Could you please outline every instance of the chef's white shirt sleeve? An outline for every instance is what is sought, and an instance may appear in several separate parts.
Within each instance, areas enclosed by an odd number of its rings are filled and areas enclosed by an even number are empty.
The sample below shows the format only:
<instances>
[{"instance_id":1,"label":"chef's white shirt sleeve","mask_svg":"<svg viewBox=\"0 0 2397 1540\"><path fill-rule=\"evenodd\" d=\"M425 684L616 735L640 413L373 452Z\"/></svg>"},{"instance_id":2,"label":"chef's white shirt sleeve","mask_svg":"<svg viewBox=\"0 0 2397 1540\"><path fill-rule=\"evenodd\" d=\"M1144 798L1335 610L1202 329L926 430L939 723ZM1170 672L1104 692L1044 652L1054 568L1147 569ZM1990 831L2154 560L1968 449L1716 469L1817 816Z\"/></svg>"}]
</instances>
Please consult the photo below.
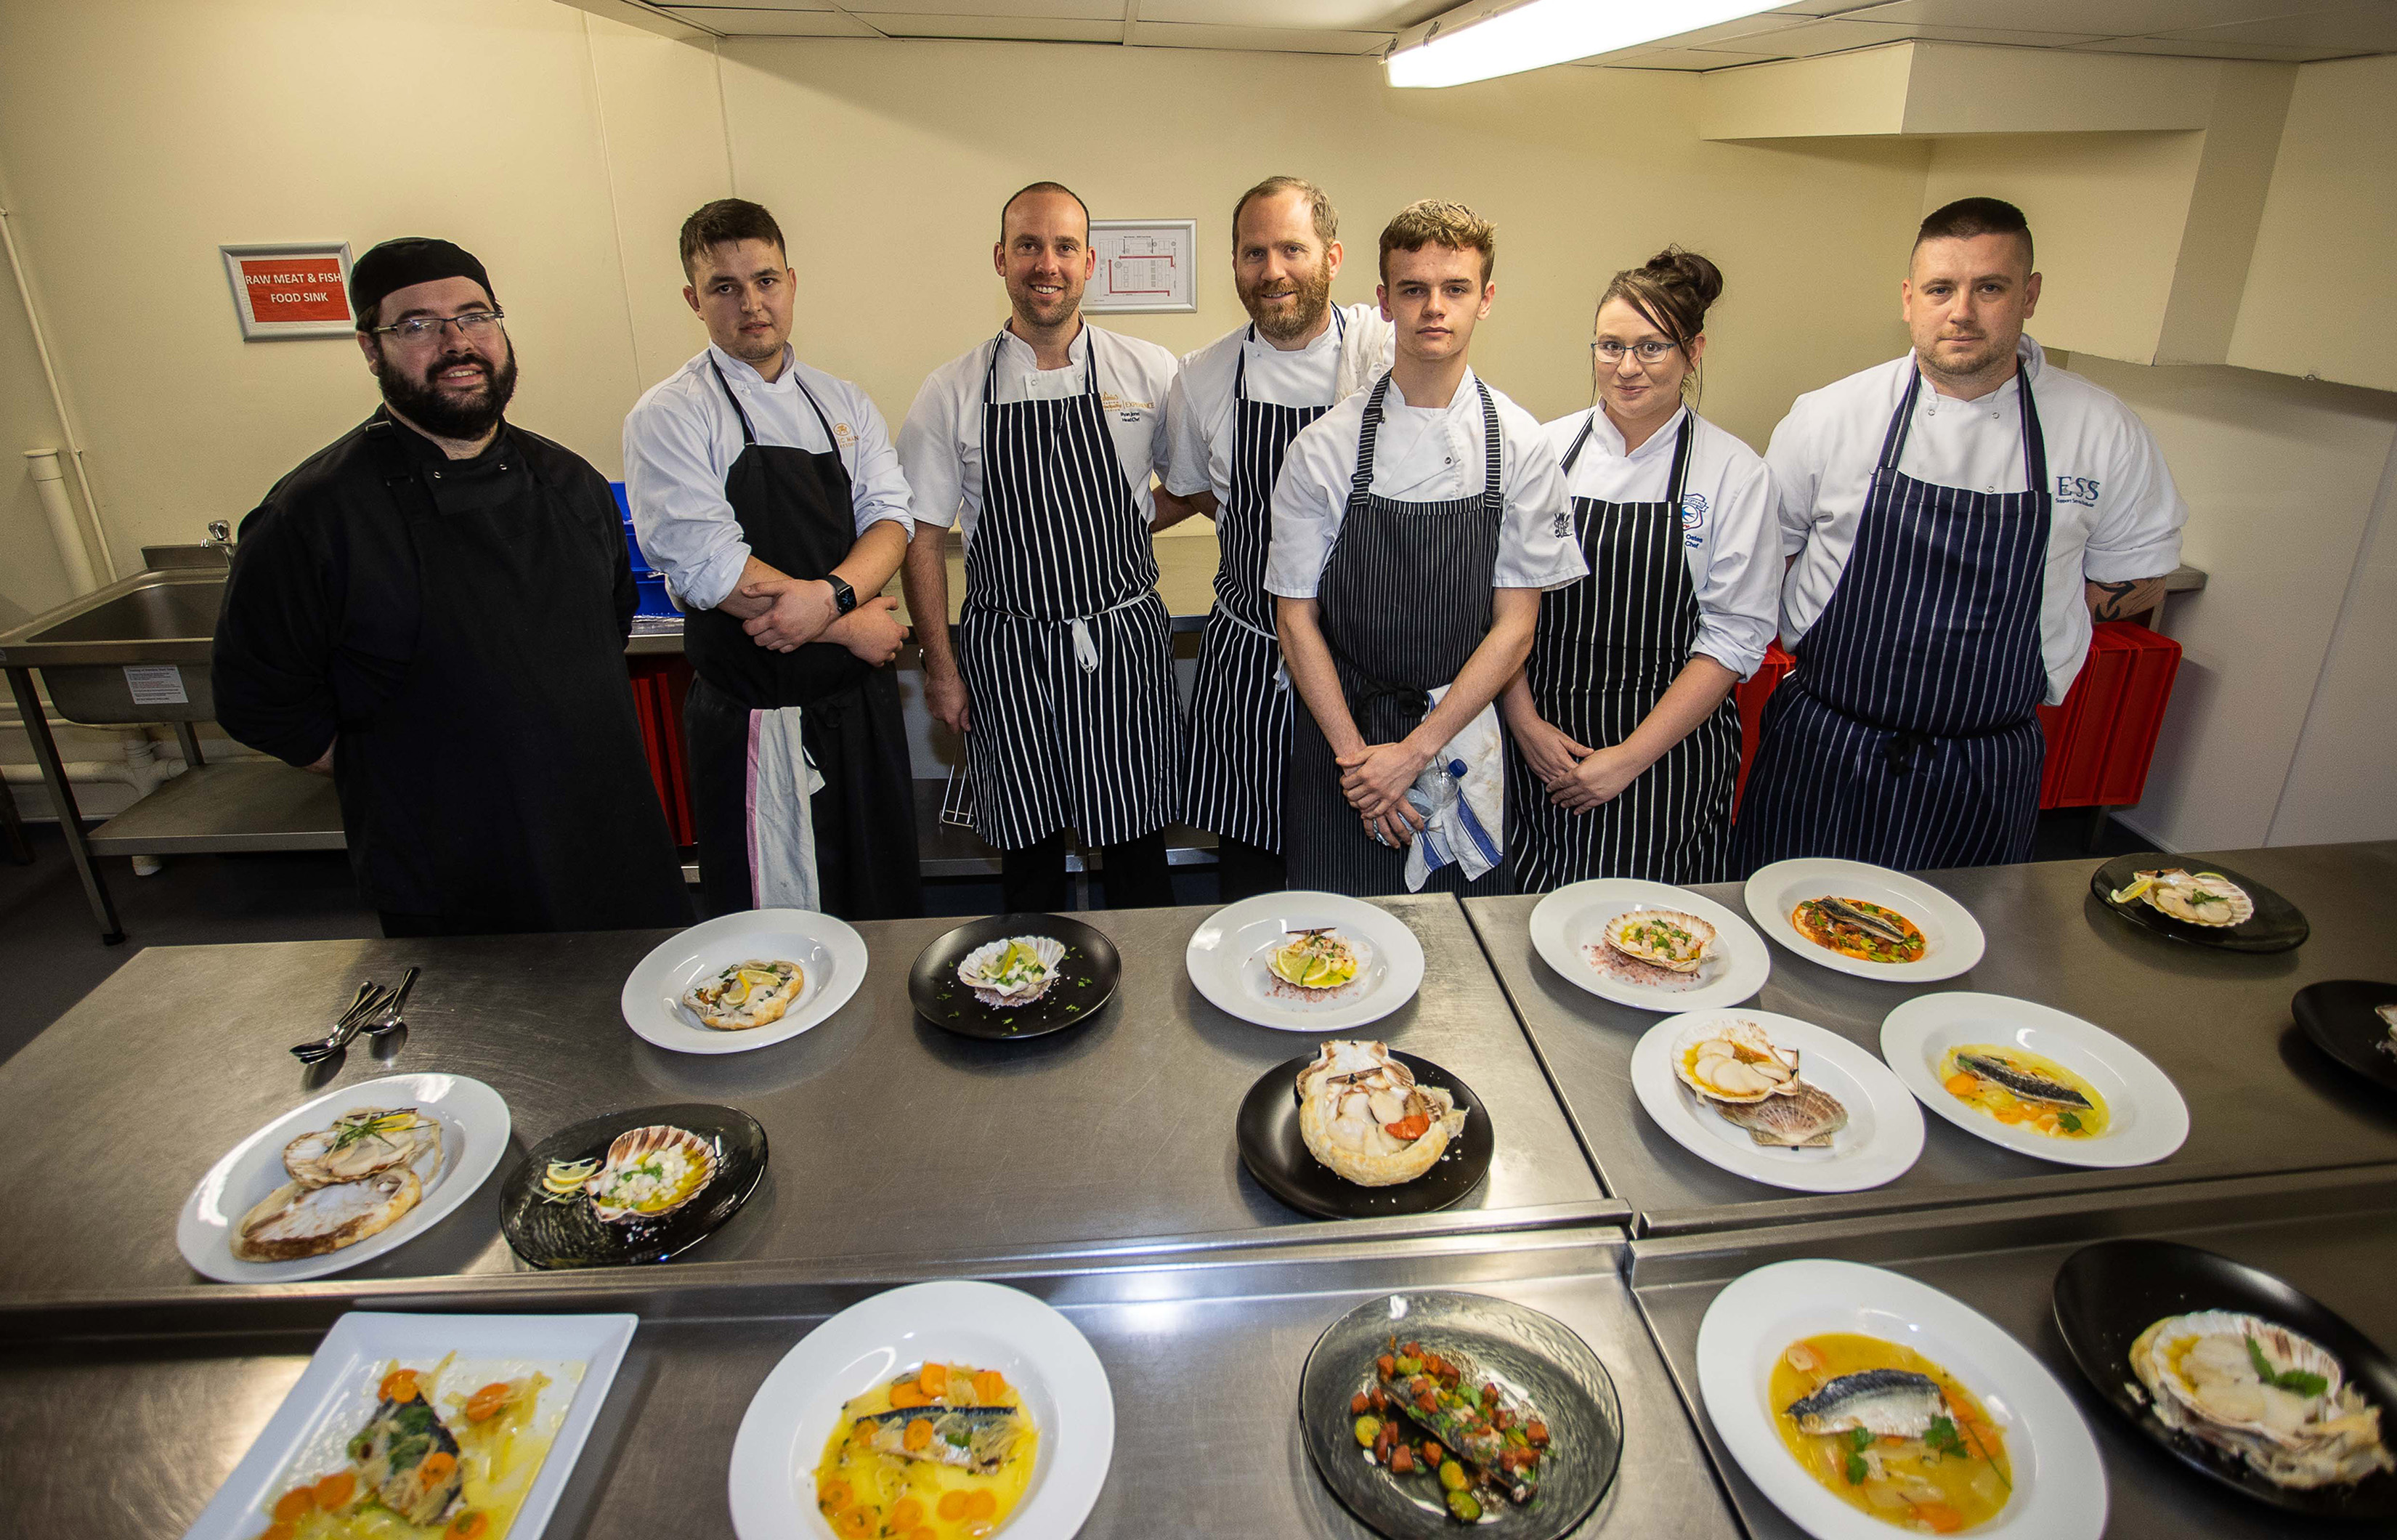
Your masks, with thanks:
<instances>
[{"instance_id":1,"label":"chef's white shirt sleeve","mask_svg":"<svg viewBox=\"0 0 2397 1540\"><path fill-rule=\"evenodd\" d=\"M957 522L963 500L963 474L957 418L957 393L950 388L945 368L928 378L920 389L902 427L895 450L911 492L914 521L947 529Z\"/></svg>"},{"instance_id":2,"label":"chef's white shirt sleeve","mask_svg":"<svg viewBox=\"0 0 2397 1540\"><path fill-rule=\"evenodd\" d=\"M1499 544L1493 572L1493 587L1551 590L1567 586L1588 573L1574 533L1560 452L1530 415L1514 409L1501 418L1507 464L1502 471L1503 511Z\"/></svg>"},{"instance_id":3,"label":"chef's white shirt sleeve","mask_svg":"<svg viewBox=\"0 0 2397 1540\"><path fill-rule=\"evenodd\" d=\"M1783 566L1779 541L1775 537L1779 509L1774 478L1767 464L1744 451L1737 462L1727 469L1719 489L1706 569L1695 588L1700 618L1693 653L1702 653L1746 679L1759 668L1776 632Z\"/></svg>"},{"instance_id":4,"label":"chef's white shirt sleeve","mask_svg":"<svg viewBox=\"0 0 2397 1540\"><path fill-rule=\"evenodd\" d=\"M679 393L661 388L645 398L626 419L623 435L627 501L644 558L667 578L670 589L688 609L713 609L733 592L751 553L723 488L724 471L713 463L714 425Z\"/></svg>"},{"instance_id":5,"label":"chef's white shirt sleeve","mask_svg":"<svg viewBox=\"0 0 2397 1540\"><path fill-rule=\"evenodd\" d=\"M1780 555L1786 558L1802 549L1813 524L1822 461L1819 435L1813 428L1808 402L1802 396L1774 430L1765 457L1777 518Z\"/></svg>"},{"instance_id":6,"label":"chef's white shirt sleeve","mask_svg":"<svg viewBox=\"0 0 2397 1540\"><path fill-rule=\"evenodd\" d=\"M2103 489L2104 502L2084 549L2083 570L2087 581L2100 583L2134 581L2165 575L2180 565L2181 531L2189 515L2153 435L2126 409L2121 463L2114 470L2115 485Z\"/></svg>"},{"instance_id":7,"label":"chef's white shirt sleeve","mask_svg":"<svg viewBox=\"0 0 2397 1540\"><path fill-rule=\"evenodd\" d=\"M849 468L852 478L852 506L855 532L862 536L877 522L896 522L911 535L914 524L912 489L878 408L860 391L852 391L849 408L854 438Z\"/></svg>"},{"instance_id":8,"label":"chef's white shirt sleeve","mask_svg":"<svg viewBox=\"0 0 2397 1540\"><path fill-rule=\"evenodd\" d=\"M1188 386L1192 366L1198 354L1184 358L1168 391L1162 431L1168 444L1164 486L1171 492L1185 499L1212 489L1209 460L1209 447L1198 422Z\"/></svg>"},{"instance_id":9,"label":"chef's white shirt sleeve","mask_svg":"<svg viewBox=\"0 0 2397 1540\"><path fill-rule=\"evenodd\" d=\"M1353 455L1363 406L1359 401L1353 410L1338 406L1293 438L1271 496L1271 532L1265 588L1277 596L1314 599L1319 591L1320 576L1338 534L1346 510L1354 466L1344 470L1340 462L1343 454Z\"/></svg>"}]
</instances>

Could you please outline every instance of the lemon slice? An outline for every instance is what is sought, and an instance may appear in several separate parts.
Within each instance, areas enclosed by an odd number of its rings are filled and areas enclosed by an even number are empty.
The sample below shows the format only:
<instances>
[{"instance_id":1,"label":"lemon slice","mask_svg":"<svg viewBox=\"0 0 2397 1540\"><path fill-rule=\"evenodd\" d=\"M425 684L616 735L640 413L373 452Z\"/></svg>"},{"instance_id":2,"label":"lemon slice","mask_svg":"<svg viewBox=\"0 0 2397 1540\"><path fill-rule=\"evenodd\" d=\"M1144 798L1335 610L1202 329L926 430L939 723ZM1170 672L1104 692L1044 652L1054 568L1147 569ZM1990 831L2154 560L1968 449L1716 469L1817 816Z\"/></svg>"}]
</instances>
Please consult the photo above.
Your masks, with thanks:
<instances>
[{"instance_id":1,"label":"lemon slice","mask_svg":"<svg viewBox=\"0 0 2397 1540\"><path fill-rule=\"evenodd\" d=\"M2141 897L2156 886L2156 879L2150 877L2140 877L2128 885L2110 893L2109 898L2112 903L2119 904L2128 904Z\"/></svg>"},{"instance_id":2,"label":"lemon slice","mask_svg":"<svg viewBox=\"0 0 2397 1540\"><path fill-rule=\"evenodd\" d=\"M1344 971L1337 961L1330 958L1319 958L1308 967L1302 982L1306 987L1327 988L1343 981Z\"/></svg>"}]
</instances>

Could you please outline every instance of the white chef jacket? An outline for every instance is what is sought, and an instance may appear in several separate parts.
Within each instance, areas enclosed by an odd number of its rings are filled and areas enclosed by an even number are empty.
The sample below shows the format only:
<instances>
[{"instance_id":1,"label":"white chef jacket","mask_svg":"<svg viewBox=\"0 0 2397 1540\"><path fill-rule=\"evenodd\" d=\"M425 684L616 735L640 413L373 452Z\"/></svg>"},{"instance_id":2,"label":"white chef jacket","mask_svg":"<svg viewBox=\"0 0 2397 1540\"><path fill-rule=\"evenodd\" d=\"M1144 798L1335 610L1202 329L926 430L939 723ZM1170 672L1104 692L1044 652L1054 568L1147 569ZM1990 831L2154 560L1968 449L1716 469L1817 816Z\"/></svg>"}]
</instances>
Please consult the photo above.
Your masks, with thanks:
<instances>
[{"instance_id":1,"label":"white chef jacket","mask_svg":"<svg viewBox=\"0 0 2397 1540\"><path fill-rule=\"evenodd\" d=\"M1775 632L1781 571L1773 483L1764 461L1737 437L1683 408L1627 457L1621 433L1597 407L1550 422L1545 431L1560 460L1587 422L1590 435L1565 478L1568 497L1614 503L1661 502L1669 488L1679 434L1685 419L1692 424L1692 442L1680 514L1682 546L1700 613L1694 648L1746 679L1760 666Z\"/></svg>"},{"instance_id":2,"label":"white chef jacket","mask_svg":"<svg viewBox=\"0 0 2397 1540\"><path fill-rule=\"evenodd\" d=\"M714 362L739 398L759 444L822 453L834 447L800 388L802 379L827 419L850 477L855 529L861 535L876 522L892 521L912 531L910 489L878 409L860 387L800 362L785 347L783 370L770 383L753 367L712 345L642 395L624 422L623 444L627 498L643 557L667 579L669 591L684 609L715 608L732 593L751 552L725 494L726 476L744 449L741 422L708 364Z\"/></svg>"},{"instance_id":3,"label":"white chef jacket","mask_svg":"<svg viewBox=\"0 0 2397 1540\"><path fill-rule=\"evenodd\" d=\"M1354 478L1369 389L1351 395L1298 435L1288 452L1272 498L1273 524L1265 588L1279 596L1313 598L1343 522ZM1504 506L1493 586L1550 590L1586 576L1587 568L1573 538L1558 451L1531 415L1493 387L1491 393L1501 433L1501 490ZM1393 502L1443 502L1482 493L1487 479L1482 412L1474 372L1468 368L1447 407L1410 408L1394 382L1386 394L1369 492Z\"/></svg>"},{"instance_id":4,"label":"white chef jacket","mask_svg":"<svg viewBox=\"0 0 2397 1540\"><path fill-rule=\"evenodd\" d=\"M1238 428L1234 401L1235 376L1245 354L1245 391L1251 400L1297 408L1331 406L1354 390L1368 386L1389 367L1394 328L1373 304L1342 306L1321 333L1300 349L1284 351L1260 336L1251 341L1247 325L1183 357L1168 398L1167 423L1170 447L1164 482L1169 490L1183 497L1212 490L1219 505L1228 506Z\"/></svg>"},{"instance_id":5,"label":"white chef jacket","mask_svg":"<svg viewBox=\"0 0 2397 1540\"><path fill-rule=\"evenodd\" d=\"M2031 379L2044 442L2054 509L2043 583L2041 636L2051 704L2062 702L2081 666L2093 631L2082 583L2138 580L2166 574L2177 566L2186 509L2151 433L2122 400L2080 375L2046 366L2041 348L2027 335L2017 347L2021 371ZM1799 397L1773 435L1766 456L1778 497L1783 553L1798 556L1783 585L1781 636L1793 649L1829 602L1857 536L1865 497L1889 425L1915 366L1911 353ZM1938 395L1925 380L1897 469L1917 481L1982 492L2019 492L2026 485L2017 378L1971 403Z\"/></svg>"},{"instance_id":6,"label":"white chef jacket","mask_svg":"<svg viewBox=\"0 0 2397 1540\"><path fill-rule=\"evenodd\" d=\"M1086 322L1069 346L1069 364L1059 370L1040 370L1032 347L1009 329L936 369L922 385L899 435L899 456L914 493L913 512L918 523L957 527L970 545L983 500L983 391L994 347L1000 349L991 398L998 404L1068 398L1084 394L1090 360L1095 352L1102 405L1128 489L1144 519L1154 518L1151 474L1164 470L1168 436L1159 429L1176 362L1170 351L1156 343L1096 328Z\"/></svg>"}]
</instances>

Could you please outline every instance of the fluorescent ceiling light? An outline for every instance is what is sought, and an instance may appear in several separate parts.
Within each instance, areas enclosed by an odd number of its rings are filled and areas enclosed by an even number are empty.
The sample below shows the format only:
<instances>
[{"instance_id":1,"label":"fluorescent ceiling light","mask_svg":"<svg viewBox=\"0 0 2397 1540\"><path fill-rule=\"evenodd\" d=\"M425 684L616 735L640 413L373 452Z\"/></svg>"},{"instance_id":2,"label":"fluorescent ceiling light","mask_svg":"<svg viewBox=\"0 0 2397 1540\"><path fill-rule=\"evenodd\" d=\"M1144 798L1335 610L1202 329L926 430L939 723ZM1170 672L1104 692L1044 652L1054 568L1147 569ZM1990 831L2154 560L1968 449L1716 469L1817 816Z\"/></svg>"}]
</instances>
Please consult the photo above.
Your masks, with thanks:
<instances>
[{"instance_id":1,"label":"fluorescent ceiling light","mask_svg":"<svg viewBox=\"0 0 2397 1540\"><path fill-rule=\"evenodd\" d=\"M1421 41L1396 50L1385 60L1389 85L1402 87L1448 87L1544 67L1627 47L1774 9L1782 0L1528 0L1511 6L1485 6L1477 19L1461 10L1433 20Z\"/></svg>"}]
</instances>

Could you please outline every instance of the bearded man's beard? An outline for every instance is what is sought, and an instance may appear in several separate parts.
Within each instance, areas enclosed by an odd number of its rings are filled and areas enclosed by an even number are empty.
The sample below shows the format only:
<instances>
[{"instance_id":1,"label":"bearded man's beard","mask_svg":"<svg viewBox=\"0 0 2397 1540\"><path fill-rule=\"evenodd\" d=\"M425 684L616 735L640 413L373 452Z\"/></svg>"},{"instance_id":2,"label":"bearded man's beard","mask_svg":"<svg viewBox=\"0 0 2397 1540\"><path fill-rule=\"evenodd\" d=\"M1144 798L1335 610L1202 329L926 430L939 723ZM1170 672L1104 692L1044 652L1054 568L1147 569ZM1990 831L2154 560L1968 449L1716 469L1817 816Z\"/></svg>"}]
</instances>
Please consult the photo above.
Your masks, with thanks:
<instances>
[{"instance_id":1,"label":"bearded man's beard","mask_svg":"<svg viewBox=\"0 0 2397 1540\"><path fill-rule=\"evenodd\" d=\"M472 442L489 433L500 422L518 381L513 348L495 372L489 361L476 355L446 356L428 366L422 377L412 377L387 355L378 378L384 402L409 422L438 437ZM433 382L435 376L462 362L475 364L485 374L481 385L468 392L445 391Z\"/></svg>"},{"instance_id":2,"label":"bearded man's beard","mask_svg":"<svg viewBox=\"0 0 2397 1540\"><path fill-rule=\"evenodd\" d=\"M1243 288L1239 296L1261 334L1277 342L1289 342L1307 335L1320 321L1327 311L1332 282L1328 262L1322 262L1307 276L1294 280L1293 302L1284 309L1260 314L1259 290Z\"/></svg>"}]
</instances>

